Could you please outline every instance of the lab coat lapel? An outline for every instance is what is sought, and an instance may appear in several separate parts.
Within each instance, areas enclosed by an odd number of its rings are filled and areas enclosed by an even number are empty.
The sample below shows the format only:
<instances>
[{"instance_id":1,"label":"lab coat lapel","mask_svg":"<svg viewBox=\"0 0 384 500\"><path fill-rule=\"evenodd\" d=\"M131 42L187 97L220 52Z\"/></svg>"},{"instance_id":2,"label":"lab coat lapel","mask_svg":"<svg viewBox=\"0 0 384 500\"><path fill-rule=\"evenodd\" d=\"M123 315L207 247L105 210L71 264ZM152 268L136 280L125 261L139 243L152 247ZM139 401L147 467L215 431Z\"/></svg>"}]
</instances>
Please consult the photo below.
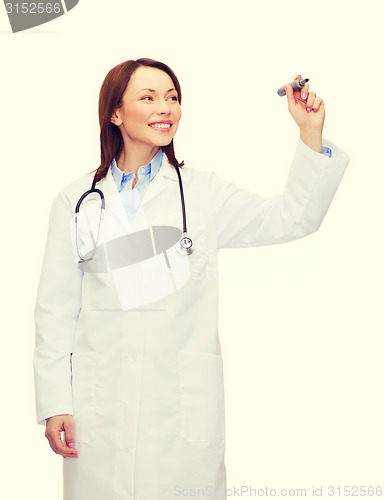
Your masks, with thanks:
<instances>
[{"instance_id":1,"label":"lab coat lapel","mask_svg":"<svg viewBox=\"0 0 384 500\"><path fill-rule=\"evenodd\" d=\"M111 168L109 168L107 174L102 180L97 183L96 187L102 190L104 194L105 197L114 195L118 194L118 190L115 182L113 178Z\"/></svg>"},{"instance_id":2,"label":"lab coat lapel","mask_svg":"<svg viewBox=\"0 0 384 500\"><path fill-rule=\"evenodd\" d=\"M158 173L153 180L152 180L145 193L142 201L142 205L144 205L150 200L164 190L167 184L166 178L171 179L177 182L177 173L175 169L169 162L166 155L164 153L162 165Z\"/></svg>"},{"instance_id":3,"label":"lab coat lapel","mask_svg":"<svg viewBox=\"0 0 384 500\"><path fill-rule=\"evenodd\" d=\"M99 188L103 191L106 201L106 211L104 216L105 222L103 225L109 229L106 233L106 239L112 239L121 235L131 233L133 229L132 224L129 220L120 197L119 192L112 174L111 168L109 168L107 175L95 186Z\"/></svg>"}]
</instances>

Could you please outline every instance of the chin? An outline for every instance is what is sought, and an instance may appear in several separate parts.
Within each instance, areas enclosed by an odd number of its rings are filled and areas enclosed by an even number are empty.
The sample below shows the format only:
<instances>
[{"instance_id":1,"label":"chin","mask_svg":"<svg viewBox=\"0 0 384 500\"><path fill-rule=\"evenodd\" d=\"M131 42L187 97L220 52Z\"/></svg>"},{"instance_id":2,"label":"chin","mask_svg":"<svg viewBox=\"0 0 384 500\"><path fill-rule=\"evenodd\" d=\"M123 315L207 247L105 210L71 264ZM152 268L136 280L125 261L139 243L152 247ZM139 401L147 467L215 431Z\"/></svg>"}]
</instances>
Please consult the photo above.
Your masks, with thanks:
<instances>
[{"instance_id":1,"label":"chin","mask_svg":"<svg viewBox=\"0 0 384 500\"><path fill-rule=\"evenodd\" d=\"M166 141L162 141L165 143L161 145L163 146L166 146L170 144L172 142L173 138L173 137L171 138L169 140L169 137Z\"/></svg>"},{"instance_id":2,"label":"chin","mask_svg":"<svg viewBox=\"0 0 384 500\"><path fill-rule=\"evenodd\" d=\"M166 138L160 139L159 140L155 142L157 143L154 145L161 147L166 146L170 144L173 138L174 137L169 138L170 137Z\"/></svg>"}]
</instances>

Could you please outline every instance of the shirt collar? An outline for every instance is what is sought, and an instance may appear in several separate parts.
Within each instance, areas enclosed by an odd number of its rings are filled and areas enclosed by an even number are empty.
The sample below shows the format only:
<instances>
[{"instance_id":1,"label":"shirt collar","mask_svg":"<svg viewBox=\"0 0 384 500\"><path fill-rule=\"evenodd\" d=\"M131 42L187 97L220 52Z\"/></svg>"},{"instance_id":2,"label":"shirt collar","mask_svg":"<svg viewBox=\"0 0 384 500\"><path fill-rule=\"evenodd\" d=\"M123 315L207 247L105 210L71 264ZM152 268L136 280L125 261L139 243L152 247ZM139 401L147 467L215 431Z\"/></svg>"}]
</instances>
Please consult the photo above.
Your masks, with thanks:
<instances>
[{"instance_id":1,"label":"shirt collar","mask_svg":"<svg viewBox=\"0 0 384 500\"><path fill-rule=\"evenodd\" d=\"M144 166L149 168L148 173L150 178L150 182L156 176L160 169L162 164L163 157L163 153L162 148L160 148L156 154L149 163L149 164ZM111 172L114 179L118 186L120 186L122 182L126 180L134 177L133 172L125 173L118 168L116 158L115 156L112 160L110 167L111 167Z\"/></svg>"},{"instance_id":2,"label":"shirt collar","mask_svg":"<svg viewBox=\"0 0 384 500\"><path fill-rule=\"evenodd\" d=\"M159 150L153 158L149 164L150 170L150 178L151 182L152 180L156 175L159 171L161 167L163 158L163 152L161 147L160 146Z\"/></svg>"}]
</instances>

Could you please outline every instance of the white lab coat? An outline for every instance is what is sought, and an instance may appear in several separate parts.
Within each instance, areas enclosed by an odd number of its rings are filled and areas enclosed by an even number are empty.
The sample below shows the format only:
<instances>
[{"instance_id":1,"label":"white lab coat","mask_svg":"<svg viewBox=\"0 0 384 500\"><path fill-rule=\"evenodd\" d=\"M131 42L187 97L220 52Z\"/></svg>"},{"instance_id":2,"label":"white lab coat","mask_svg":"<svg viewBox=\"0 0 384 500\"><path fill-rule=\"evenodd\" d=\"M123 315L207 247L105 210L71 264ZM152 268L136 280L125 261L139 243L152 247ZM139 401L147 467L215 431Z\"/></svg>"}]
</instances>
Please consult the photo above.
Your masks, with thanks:
<instances>
[{"instance_id":1,"label":"white lab coat","mask_svg":"<svg viewBox=\"0 0 384 500\"><path fill-rule=\"evenodd\" d=\"M164 156L163 165L146 192L142 206L132 224L126 216L110 172L97 186L104 191L107 207L95 264L79 265L75 261L73 238L73 213L78 199L91 185L92 176L84 176L61 191L54 202L50 219L48 238L36 304L36 347L34 355L37 415L38 423L55 414L74 414L75 442L79 459L64 459L64 500L165 500L194 497L193 491L215 492L221 500L226 486L223 370L218 330L217 251L224 247L249 247L287 242L307 235L317 230L332 200L349 160L348 155L327 140L322 142L334 151L331 158L315 152L299 141L283 195L267 197L251 194L209 171L198 171L188 167L181 169L187 212L188 233L194 240L196 251L189 257L177 255L172 245L181 234L182 220L177 173ZM98 213L91 202L84 218L94 232ZM82 225L81 244L87 252L87 233Z\"/></svg>"}]
</instances>

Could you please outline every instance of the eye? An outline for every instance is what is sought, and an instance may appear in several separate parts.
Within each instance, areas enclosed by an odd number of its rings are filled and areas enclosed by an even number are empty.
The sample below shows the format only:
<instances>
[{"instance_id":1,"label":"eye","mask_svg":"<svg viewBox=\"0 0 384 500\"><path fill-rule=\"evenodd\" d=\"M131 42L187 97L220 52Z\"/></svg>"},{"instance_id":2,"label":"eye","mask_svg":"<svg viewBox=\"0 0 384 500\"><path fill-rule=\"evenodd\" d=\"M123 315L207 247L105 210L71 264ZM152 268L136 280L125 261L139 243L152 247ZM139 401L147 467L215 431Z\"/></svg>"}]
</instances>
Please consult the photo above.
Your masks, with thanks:
<instances>
[{"instance_id":1,"label":"eye","mask_svg":"<svg viewBox=\"0 0 384 500\"><path fill-rule=\"evenodd\" d=\"M140 99L141 100L148 100L146 99L152 100L152 96L145 96Z\"/></svg>"},{"instance_id":2,"label":"eye","mask_svg":"<svg viewBox=\"0 0 384 500\"><path fill-rule=\"evenodd\" d=\"M176 101L178 101L178 97L176 95L170 96L169 100L170 99Z\"/></svg>"}]
</instances>

